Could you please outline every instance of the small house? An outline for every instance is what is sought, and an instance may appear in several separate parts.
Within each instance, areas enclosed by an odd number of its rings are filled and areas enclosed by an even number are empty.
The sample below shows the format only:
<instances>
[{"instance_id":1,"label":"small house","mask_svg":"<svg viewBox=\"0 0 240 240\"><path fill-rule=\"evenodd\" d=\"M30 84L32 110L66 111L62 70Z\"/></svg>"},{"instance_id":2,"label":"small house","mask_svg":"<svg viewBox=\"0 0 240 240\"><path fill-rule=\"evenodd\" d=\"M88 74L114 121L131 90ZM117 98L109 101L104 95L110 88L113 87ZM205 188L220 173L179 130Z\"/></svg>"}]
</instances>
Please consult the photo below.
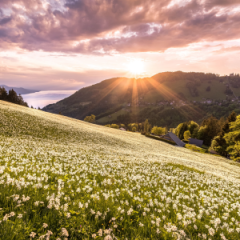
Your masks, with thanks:
<instances>
[{"instance_id":1,"label":"small house","mask_svg":"<svg viewBox=\"0 0 240 240\"><path fill-rule=\"evenodd\" d=\"M165 135L161 136L161 138L162 138L169 141L175 142L177 146L184 147L185 145L185 143L180 140L174 133L170 132L169 132Z\"/></svg>"},{"instance_id":2,"label":"small house","mask_svg":"<svg viewBox=\"0 0 240 240\"><path fill-rule=\"evenodd\" d=\"M200 147L203 145L203 140L201 140L193 138L189 138L189 144L192 144L197 146Z\"/></svg>"}]
</instances>

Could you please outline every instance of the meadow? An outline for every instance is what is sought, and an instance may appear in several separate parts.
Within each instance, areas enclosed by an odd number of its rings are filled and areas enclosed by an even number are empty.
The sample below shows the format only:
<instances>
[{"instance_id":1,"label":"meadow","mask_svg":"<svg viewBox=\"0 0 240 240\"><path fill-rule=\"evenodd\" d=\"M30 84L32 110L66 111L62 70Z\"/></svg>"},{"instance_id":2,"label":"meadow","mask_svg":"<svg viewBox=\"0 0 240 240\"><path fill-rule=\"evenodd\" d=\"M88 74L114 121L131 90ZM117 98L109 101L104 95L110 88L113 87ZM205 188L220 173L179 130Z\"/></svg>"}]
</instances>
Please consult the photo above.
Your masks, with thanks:
<instances>
[{"instance_id":1,"label":"meadow","mask_svg":"<svg viewBox=\"0 0 240 240\"><path fill-rule=\"evenodd\" d=\"M0 239L6 240L39 239L55 239L59 240L76 239L102 239L106 240L117 239L165 239L206 239L233 240L240 239L240 168L239 164L220 157L194 152L188 149L176 147L135 133L127 132L96 125L65 117L0 101Z\"/></svg>"}]
</instances>

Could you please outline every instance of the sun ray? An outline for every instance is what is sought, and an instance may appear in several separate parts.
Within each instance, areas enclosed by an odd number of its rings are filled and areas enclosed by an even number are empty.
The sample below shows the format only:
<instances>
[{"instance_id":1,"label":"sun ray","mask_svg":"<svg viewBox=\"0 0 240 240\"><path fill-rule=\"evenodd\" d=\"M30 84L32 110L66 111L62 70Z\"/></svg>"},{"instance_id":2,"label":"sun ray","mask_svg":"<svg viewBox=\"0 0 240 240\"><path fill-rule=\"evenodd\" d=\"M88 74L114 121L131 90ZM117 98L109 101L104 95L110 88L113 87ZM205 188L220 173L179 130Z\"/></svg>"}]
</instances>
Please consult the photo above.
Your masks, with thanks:
<instances>
[{"instance_id":1,"label":"sun ray","mask_svg":"<svg viewBox=\"0 0 240 240\"><path fill-rule=\"evenodd\" d=\"M133 83L132 98L132 103L133 111L136 112L136 108L138 105L139 100L138 93L138 86L137 81L138 81L137 79L133 79Z\"/></svg>"},{"instance_id":2,"label":"sun ray","mask_svg":"<svg viewBox=\"0 0 240 240\"><path fill-rule=\"evenodd\" d=\"M104 90L99 93L97 97L99 100L92 105L90 109L88 108L86 111L82 112L83 113L79 115L78 118L80 118L80 119L96 107L100 102L116 88L122 83L122 81L127 80L124 78L118 78L109 85ZM126 81L126 84L130 84L128 83L130 82Z\"/></svg>"}]
</instances>

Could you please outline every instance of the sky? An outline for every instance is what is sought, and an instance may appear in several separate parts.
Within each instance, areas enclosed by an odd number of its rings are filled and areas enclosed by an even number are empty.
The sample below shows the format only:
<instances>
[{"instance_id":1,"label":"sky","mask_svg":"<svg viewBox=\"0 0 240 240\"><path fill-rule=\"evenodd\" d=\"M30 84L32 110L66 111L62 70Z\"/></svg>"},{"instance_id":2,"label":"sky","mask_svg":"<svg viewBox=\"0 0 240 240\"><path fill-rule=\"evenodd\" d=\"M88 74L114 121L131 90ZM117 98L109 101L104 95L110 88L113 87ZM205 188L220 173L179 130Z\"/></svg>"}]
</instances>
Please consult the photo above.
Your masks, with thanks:
<instances>
[{"instance_id":1,"label":"sky","mask_svg":"<svg viewBox=\"0 0 240 240\"><path fill-rule=\"evenodd\" d=\"M76 90L109 78L118 77L148 77L160 72L171 71L200 72L210 72L223 75L233 73L240 73L240 0L102 0L0 0L0 84L39 90Z\"/></svg>"}]
</instances>

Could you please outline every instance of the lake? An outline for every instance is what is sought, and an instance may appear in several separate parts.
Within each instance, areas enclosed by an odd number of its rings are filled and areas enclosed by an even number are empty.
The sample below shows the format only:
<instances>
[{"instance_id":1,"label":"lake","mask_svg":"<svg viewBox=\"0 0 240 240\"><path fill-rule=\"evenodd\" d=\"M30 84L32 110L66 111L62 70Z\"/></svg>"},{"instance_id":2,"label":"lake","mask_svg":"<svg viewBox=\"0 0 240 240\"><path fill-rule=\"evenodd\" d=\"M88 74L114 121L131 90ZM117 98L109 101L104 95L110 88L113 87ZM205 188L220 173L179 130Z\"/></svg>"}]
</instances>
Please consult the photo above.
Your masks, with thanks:
<instances>
[{"instance_id":1,"label":"lake","mask_svg":"<svg viewBox=\"0 0 240 240\"><path fill-rule=\"evenodd\" d=\"M21 95L23 96L24 101L28 103L29 107L33 106L34 108L38 108L38 107L42 108L49 104L52 104L57 102L71 95L77 91L75 90L58 90L56 91L42 91L34 93Z\"/></svg>"}]
</instances>

